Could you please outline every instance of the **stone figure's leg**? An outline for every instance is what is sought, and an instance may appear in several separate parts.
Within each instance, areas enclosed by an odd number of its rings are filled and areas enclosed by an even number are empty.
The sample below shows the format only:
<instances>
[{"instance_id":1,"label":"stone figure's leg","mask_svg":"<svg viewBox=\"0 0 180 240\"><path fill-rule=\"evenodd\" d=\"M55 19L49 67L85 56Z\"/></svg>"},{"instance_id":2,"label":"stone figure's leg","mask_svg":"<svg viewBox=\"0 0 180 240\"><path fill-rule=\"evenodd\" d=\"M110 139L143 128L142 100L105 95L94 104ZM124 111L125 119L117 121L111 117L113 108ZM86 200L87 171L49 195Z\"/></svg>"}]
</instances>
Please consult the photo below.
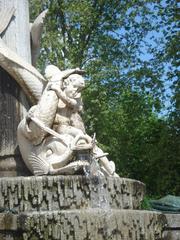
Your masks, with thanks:
<instances>
[{"instance_id":1,"label":"stone figure's leg","mask_svg":"<svg viewBox=\"0 0 180 240\"><path fill-rule=\"evenodd\" d=\"M65 125L61 125L57 128L57 132L61 134L68 134L74 137L75 139L76 137L79 138L79 145L81 142L81 144L85 143L83 144L90 144L92 143L92 139L89 135L85 134L82 130L75 127Z\"/></svg>"},{"instance_id":2,"label":"stone figure's leg","mask_svg":"<svg viewBox=\"0 0 180 240\"><path fill-rule=\"evenodd\" d=\"M106 174L111 176L114 175L115 171L115 165L113 161L109 161L107 157L104 156L99 158L99 162L101 166L101 167ZM93 149L93 153L96 155L94 156L98 158L98 156L104 155L104 153L96 144L94 148Z\"/></svg>"},{"instance_id":3,"label":"stone figure's leg","mask_svg":"<svg viewBox=\"0 0 180 240\"><path fill-rule=\"evenodd\" d=\"M70 126L62 124L63 125L61 125L57 128L57 132L61 134L68 134L74 137L76 137L78 135L84 135L83 131L80 129Z\"/></svg>"}]
</instances>

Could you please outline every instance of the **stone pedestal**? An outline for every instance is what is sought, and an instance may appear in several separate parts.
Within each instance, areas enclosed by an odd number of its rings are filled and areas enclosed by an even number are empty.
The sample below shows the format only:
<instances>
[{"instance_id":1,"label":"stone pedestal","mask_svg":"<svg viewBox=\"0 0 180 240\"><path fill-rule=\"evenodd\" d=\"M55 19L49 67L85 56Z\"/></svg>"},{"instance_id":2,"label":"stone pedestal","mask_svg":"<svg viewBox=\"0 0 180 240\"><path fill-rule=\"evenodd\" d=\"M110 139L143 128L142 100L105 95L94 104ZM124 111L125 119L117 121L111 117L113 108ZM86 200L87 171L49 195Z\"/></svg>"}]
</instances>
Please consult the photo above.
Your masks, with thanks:
<instances>
[{"instance_id":1,"label":"stone pedestal","mask_svg":"<svg viewBox=\"0 0 180 240\"><path fill-rule=\"evenodd\" d=\"M20 87L16 82L5 70L0 67L0 177L11 176L28 175L29 172L21 158L17 145L17 127L20 121L26 114L29 108L29 104L27 99L25 95ZM0 11L6 12L10 9L15 8L14 15L11 20L6 29L2 32L1 37L6 45L20 56L26 61L30 63L31 62L30 43L29 18L29 9L28 0L0 0ZM0 16L0 22L1 18L4 16Z\"/></svg>"},{"instance_id":2,"label":"stone pedestal","mask_svg":"<svg viewBox=\"0 0 180 240\"><path fill-rule=\"evenodd\" d=\"M163 233L163 240L180 240L180 214L172 214L168 213L170 214L165 214L167 220L167 224L165 228L165 231Z\"/></svg>"},{"instance_id":3,"label":"stone pedestal","mask_svg":"<svg viewBox=\"0 0 180 240\"><path fill-rule=\"evenodd\" d=\"M53 240L57 239L64 240L68 239L83 240L87 239L96 240L107 240L111 239L115 240L140 239L145 240L162 239L162 230L166 222L164 215L155 212L138 210L142 201L145 189L144 184L138 181L124 178L112 178L90 179L80 176L45 176L41 177L26 177L4 178L0 178L0 239L6 239L6 237L15 240L25 240L32 239L37 240L42 239Z\"/></svg>"}]
</instances>

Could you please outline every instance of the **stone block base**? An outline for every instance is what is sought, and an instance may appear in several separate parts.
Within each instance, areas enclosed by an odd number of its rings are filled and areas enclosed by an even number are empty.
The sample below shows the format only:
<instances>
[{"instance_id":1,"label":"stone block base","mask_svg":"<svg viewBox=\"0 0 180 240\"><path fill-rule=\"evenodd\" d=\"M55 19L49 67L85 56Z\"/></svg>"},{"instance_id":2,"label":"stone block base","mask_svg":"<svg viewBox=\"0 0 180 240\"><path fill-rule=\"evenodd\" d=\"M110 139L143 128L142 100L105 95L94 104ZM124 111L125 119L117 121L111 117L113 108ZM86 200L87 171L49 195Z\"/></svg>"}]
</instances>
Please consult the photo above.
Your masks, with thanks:
<instances>
[{"instance_id":1,"label":"stone block base","mask_svg":"<svg viewBox=\"0 0 180 240\"><path fill-rule=\"evenodd\" d=\"M4 214L4 224L0 223L1 240L5 240L8 233L11 240L31 240L29 239L37 240L41 239L46 240L158 240L162 239L162 230L166 222L164 215L154 212L149 211L131 210L91 209L84 210L71 210L36 212L22 213L18 215L8 214L9 215Z\"/></svg>"},{"instance_id":2,"label":"stone block base","mask_svg":"<svg viewBox=\"0 0 180 240\"><path fill-rule=\"evenodd\" d=\"M165 214L167 221L167 225L164 232L163 233L163 240L180 240L180 214Z\"/></svg>"}]
</instances>

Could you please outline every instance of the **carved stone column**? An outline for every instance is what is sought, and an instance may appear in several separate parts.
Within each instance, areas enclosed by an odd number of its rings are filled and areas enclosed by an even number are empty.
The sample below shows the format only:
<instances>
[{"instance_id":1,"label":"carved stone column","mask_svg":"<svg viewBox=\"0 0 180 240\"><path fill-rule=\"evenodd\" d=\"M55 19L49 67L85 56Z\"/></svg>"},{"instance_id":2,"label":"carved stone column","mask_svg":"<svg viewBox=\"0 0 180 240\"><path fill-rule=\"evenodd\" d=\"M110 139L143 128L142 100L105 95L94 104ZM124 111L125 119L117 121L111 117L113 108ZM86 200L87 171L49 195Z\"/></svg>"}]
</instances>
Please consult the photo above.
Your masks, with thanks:
<instances>
[{"instance_id":1,"label":"carved stone column","mask_svg":"<svg viewBox=\"0 0 180 240\"><path fill-rule=\"evenodd\" d=\"M18 124L26 112L29 107L27 100L24 94L16 82L11 78L7 72L0 68L0 177L4 176L8 176L27 175L28 172L23 162L20 158L20 155L17 148L17 128ZM12 50L16 52L28 62L31 62L30 45L29 20L29 11L28 0L0 0L0 21L2 21L2 12L6 11L9 9L15 8L15 13L6 29L2 32L1 36L0 36L3 40Z\"/></svg>"}]
</instances>

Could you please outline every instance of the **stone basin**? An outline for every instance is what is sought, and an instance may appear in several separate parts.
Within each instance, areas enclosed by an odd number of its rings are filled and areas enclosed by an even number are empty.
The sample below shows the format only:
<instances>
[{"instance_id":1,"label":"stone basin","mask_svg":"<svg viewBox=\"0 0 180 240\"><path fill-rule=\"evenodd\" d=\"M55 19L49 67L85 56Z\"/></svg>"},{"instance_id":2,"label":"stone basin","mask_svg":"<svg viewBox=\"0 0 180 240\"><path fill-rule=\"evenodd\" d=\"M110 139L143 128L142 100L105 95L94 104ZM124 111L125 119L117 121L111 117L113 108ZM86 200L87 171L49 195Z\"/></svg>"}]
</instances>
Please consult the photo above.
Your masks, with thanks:
<instances>
[{"instance_id":1,"label":"stone basin","mask_svg":"<svg viewBox=\"0 0 180 240\"><path fill-rule=\"evenodd\" d=\"M166 219L164 215L158 212L139 210L145 191L145 185L139 181L126 178L88 178L84 176L45 176L37 177L34 176L30 177L12 177L0 178L0 240L37 240L41 239L46 240L162 240L163 229L166 223Z\"/></svg>"},{"instance_id":2,"label":"stone basin","mask_svg":"<svg viewBox=\"0 0 180 240\"><path fill-rule=\"evenodd\" d=\"M96 179L92 179L82 176L43 176L39 177L33 176L31 177L24 177L0 178L0 208L7 210L19 212L57 210L97 208L120 209L139 209L145 190L145 185L139 181L126 178L115 178L113 177Z\"/></svg>"}]
</instances>

